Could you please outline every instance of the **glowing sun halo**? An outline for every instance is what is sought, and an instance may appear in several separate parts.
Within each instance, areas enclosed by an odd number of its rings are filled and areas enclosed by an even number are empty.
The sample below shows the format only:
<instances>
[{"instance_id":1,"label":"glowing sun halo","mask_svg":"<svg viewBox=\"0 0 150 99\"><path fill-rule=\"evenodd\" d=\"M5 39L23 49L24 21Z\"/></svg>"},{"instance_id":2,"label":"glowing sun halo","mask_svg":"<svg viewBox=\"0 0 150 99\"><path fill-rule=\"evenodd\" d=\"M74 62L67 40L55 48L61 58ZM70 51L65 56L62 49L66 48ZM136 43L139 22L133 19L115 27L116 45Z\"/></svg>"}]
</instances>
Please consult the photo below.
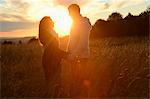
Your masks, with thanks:
<instances>
[{"instance_id":1,"label":"glowing sun halo","mask_svg":"<svg viewBox=\"0 0 150 99\"><path fill-rule=\"evenodd\" d=\"M50 16L54 22L55 23L54 28L56 32L61 37L67 35L69 35L70 30L72 22L72 21L68 13L68 10L66 8L62 7L59 7L55 8L57 7L42 6L42 8L41 6L39 10L38 8L38 10L33 8L29 13L29 16L31 16L32 20L41 20L42 18L42 17L46 16Z\"/></svg>"},{"instance_id":2,"label":"glowing sun halo","mask_svg":"<svg viewBox=\"0 0 150 99\"><path fill-rule=\"evenodd\" d=\"M60 18L59 20L55 22L55 28L54 26L55 31L60 35L58 36L62 36L69 35L70 30L72 22L71 18L67 15L66 14L62 14L61 13Z\"/></svg>"}]
</instances>

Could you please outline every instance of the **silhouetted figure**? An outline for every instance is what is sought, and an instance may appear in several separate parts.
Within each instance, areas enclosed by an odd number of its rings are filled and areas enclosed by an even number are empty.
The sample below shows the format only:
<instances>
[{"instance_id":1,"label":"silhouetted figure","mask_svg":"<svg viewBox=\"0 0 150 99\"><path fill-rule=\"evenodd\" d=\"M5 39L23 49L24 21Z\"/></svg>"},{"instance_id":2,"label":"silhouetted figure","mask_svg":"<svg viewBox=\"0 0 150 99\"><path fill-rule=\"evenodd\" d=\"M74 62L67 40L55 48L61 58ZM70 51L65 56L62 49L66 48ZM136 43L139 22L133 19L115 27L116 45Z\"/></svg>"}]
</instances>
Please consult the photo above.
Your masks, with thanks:
<instances>
[{"instance_id":1,"label":"silhouetted figure","mask_svg":"<svg viewBox=\"0 0 150 99\"><path fill-rule=\"evenodd\" d=\"M48 92L49 97L59 97L59 92L61 87L60 85L61 83L60 78L61 70L61 66L60 64L61 60L66 54L65 52L59 49L59 42L57 33L53 30L54 24L50 17L47 16L45 17L40 21L39 30L39 39L42 44L44 48L44 51L42 61L43 66L45 75L46 81L48 85L47 88L48 86L49 94Z\"/></svg>"},{"instance_id":2,"label":"silhouetted figure","mask_svg":"<svg viewBox=\"0 0 150 99\"><path fill-rule=\"evenodd\" d=\"M70 90L74 91L72 93L72 97L77 97L83 95L88 95L86 94L82 94L84 93L83 89L84 90L88 91L87 90L85 87L84 82L90 80L87 77L87 71L86 71L88 59L90 55L89 41L89 37L91 28L91 26L90 22L88 18L84 17L80 14L80 8L77 4L73 4L68 7L69 13L73 21L73 23L71 29L69 40L68 48L68 52L69 54L68 59L70 62L72 70L73 78L74 81L76 81L76 83L73 83L72 87L74 87Z\"/></svg>"}]
</instances>

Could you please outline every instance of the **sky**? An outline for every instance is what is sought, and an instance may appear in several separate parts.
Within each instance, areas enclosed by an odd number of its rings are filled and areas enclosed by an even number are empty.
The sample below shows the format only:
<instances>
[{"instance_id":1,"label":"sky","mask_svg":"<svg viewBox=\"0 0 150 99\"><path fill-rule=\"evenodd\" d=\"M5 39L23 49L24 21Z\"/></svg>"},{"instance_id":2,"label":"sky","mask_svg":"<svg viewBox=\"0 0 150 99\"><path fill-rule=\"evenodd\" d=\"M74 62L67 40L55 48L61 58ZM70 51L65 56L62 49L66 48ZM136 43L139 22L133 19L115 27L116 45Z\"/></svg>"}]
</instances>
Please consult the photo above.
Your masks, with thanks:
<instances>
[{"instance_id":1,"label":"sky","mask_svg":"<svg viewBox=\"0 0 150 99\"><path fill-rule=\"evenodd\" d=\"M55 23L55 28L54 28L59 35L59 36L63 36L69 34L69 33L71 22L68 12L67 8L70 4L75 3L79 5L80 5L81 10L81 14L89 18L92 25L99 19L103 19L106 20L111 13L114 12L118 12L122 14L124 18L129 12L134 15L137 15L146 10L149 5L150 7L150 0L0 0L0 37L19 37L34 36L38 36L38 28L39 22L43 16L50 16L53 20Z\"/></svg>"}]
</instances>

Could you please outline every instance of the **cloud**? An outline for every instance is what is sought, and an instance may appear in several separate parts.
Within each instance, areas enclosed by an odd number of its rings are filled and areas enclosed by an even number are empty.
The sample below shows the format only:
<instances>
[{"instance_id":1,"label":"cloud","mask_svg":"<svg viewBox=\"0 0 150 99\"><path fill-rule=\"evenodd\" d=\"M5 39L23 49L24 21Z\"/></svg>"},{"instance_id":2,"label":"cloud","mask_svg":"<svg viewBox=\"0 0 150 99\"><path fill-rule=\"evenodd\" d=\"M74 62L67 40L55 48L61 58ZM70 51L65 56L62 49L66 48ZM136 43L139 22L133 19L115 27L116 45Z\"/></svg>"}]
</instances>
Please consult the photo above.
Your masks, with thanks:
<instances>
[{"instance_id":1,"label":"cloud","mask_svg":"<svg viewBox=\"0 0 150 99\"><path fill-rule=\"evenodd\" d=\"M23 21L27 18L27 15L30 5L29 3L25 2L22 0L7 0L3 1L3 2L0 6L0 13L1 17L0 15L0 21L4 21L9 19L7 18L14 19L14 21L22 20L21 19L22 17Z\"/></svg>"},{"instance_id":2,"label":"cloud","mask_svg":"<svg viewBox=\"0 0 150 99\"><path fill-rule=\"evenodd\" d=\"M61 5L66 5L64 6L71 4L71 3L75 3L75 1L74 0L70 1L72 0L55 0L54 4L55 3Z\"/></svg>"},{"instance_id":3,"label":"cloud","mask_svg":"<svg viewBox=\"0 0 150 99\"><path fill-rule=\"evenodd\" d=\"M22 29L30 29L36 27L37 27L35 23L29 22L12 22L4 21L0 21L0 28L1 26L0 32L11 32L15 30Z\"/></svg>"},{"instance_id":4,"label":"cloud","mask_svg":"<svg viewBox=\"0 0 150 99\"><path fill-rule=\"evenodd\" d=\"M81 5L83 5L89 2L91 0L54 0L54 2L56 5L60 5L67 6L74 3Z\"/></svg>"},{"instance_id":5,"label":"cloud","mask_svg":"<svg viewBox=\"0 0 150 99\"><path fill-rule=\"evenodd\" d=\"M23 0L6 0L6 5L8 9L14 9L16 12L26 14L29 9L30 6L31 5Z\"/></svg>"},{"instance_id":6,"label":"cloud","mask_svg":"<svg viewBox=\"0 0 150 99\"><path fill-rule=\"evenodd\" d=\"M106 19L107 16L114 11L120 11L120 13L128 13L130 10L131 14L132 12L136 12L140 13L150 2L149 0L0 0L0 31L3 32L10 32L16 30L22 29L27 30L31 28L38 28L38 27L35 22L45 15L53 15L53 13L58 13L62 12L59 10L67 11L67 8L70 4L75 3L79 4L81 8L81 11L83 15L89 17L93 24L94 24L97 19L101 18ZM136 9L139 8L138 10ZM140 7L141 5L141 9Z\"/></svg>"},{"instance_id":7,"label":"cloud","mask_svg":"<svg viewBox=\"0 0 150 99\"><path fill-rule=\"evenodd\" d=\"M87 5L87 9L97 9L95 8L102 10L106 10L104 11L109 10L118 9L126 7L133 5L137 5L142 3L146 1L143 0L89 0L89 3L88 1L86 7Z\"/></svg>"},{"instance_id":8,"label":"cloud","mask_svg":"<svg viewBox=\"0 0 150 99\"><path fill-rule=\"evenodd\" d=\"M115 8L120 8L126 5L128 2L124 0L120 1L119 1L115 3L113 3L113 6L117 7Z\"/></svg>"},{"instance_id":9,"label":"cloud","mask_svg":"<svg viewBox=\"0 0 150 99\"><path fill-rule=\"evenodd\" d=\"M42 13L47 12L51 12L43 9L47 9L58 8L60 6L64 6L66 7L71 4L74 3L76 3L80 5L81 7L81 11L82 9L84 13L89 14L87 13L93 14L98 12L102 12L105 11L110 10L110 11L122 8L127 7L131 5L139 4L145 1L143 0L1 0L2 4L0 4L0 21L11 21L9 20L16 21L21 21L36 20L36 19L41 17L38 17L43 15L39 12L42 11ZM40 14L37 14L38 13Z\"/></svg>"},{"instance_id":10,"label":"cloud","mask_svg":"<svg viewBox=\"0 0 150 99\"><path fill-rule=\"evenodd\" d=\"M109 0L108 2L110 6L110 8L121 8L126 7L132 5L136 5L144 2L144 0Z\"/></svg>"},{"instance_id":11,"label":"cloud","mask_svg":"<svg viewBox=\"0 0 150 99\"><path fill-rule=\"evenodd\" d=\"M97 8L98 8L102 10L106 10L110 8L112 6L108 3L106 2L102 3L104 2L94 5L98 7ZM95 8L96 8L96 7L93 7Z\"/></svg>"},{"instance_id":12,"label":"cloud","mask_svg":"<svg viewBox=\"0 0 150 99\"><path fill-rule=\"evenodd\" d=\"M1 14L0 15L0 21L6 21L15 22L13 21L17 22L15 21L24 22L28 21L30 20L26 20L28 19L23 16L11 14L6 13L8 14L3 13Z\"/></svg>"},{"instance_id":13,"label":"cloud","mask_svg":"<svg viewBox=\"0 0 150 99\"><path fill-rule=\"evenodd\" d=\"M33 29L21 29L15 30L11 32L0 32L0 37L22 37L33 36L37 36L38 35L37 31L39 31L35 28L31 28Z\"/></svg>"}]
</instances>

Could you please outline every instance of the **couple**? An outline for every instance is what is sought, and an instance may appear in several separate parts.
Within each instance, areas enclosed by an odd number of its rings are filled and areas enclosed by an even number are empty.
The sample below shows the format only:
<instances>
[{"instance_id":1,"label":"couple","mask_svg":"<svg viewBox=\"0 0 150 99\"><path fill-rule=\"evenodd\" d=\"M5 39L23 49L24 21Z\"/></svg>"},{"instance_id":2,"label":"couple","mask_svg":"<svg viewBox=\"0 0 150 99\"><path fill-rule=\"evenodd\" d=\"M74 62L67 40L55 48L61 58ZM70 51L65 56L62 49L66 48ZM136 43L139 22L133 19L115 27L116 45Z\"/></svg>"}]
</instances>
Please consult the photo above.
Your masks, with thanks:
<instances>
[{"instance_id":1,"label":"couple","mask_svg":"<svg viewBox=\"0 0 150 99\"><path fill-rule=\"evenodd\" d=\"M85 17L81 16L80 11L80 7L76 4L72 4L68 7L69 13L70 15L73 21L73 22L70 33L69 41L68 45L67 52L63 51L60 49L59 48L59 41L57 33L54 30L54 24L51 18L46 16L40 21L39 30L39 39L42 44L44 48L44 52L42 62L44 68L45 76L46 79L48 83L51 87L50 89L53 94L51 94L51 97L56 97L55 94L55 93L59 94L58 93L60 86L61 66L60 64L62 59L65 59L69 61L71 65L72 69L72 72L74 72L74 67L76 67L76 63L79 61L83 69L87 64L90 52L89 49L89 38L91 27L91 25L89 19ZM58 90L55 89L59 88L58 89Z\"/></svg>"}]
</instances>

